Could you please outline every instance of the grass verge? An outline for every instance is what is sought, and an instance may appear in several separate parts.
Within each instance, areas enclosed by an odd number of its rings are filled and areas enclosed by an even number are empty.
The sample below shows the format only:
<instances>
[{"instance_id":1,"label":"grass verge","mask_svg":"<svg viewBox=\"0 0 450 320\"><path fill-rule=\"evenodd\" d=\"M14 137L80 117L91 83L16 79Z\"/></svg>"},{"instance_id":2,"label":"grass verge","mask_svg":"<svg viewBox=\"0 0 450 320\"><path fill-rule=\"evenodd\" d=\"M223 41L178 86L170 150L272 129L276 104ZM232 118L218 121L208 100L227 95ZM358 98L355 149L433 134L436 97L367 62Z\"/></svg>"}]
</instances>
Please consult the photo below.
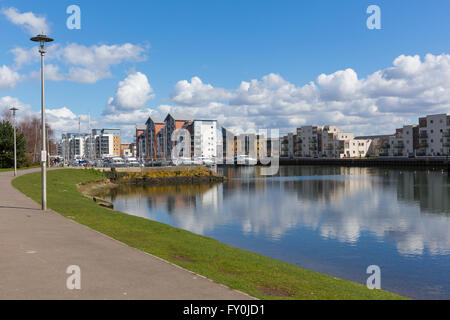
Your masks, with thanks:
<instances>
[{"instance_id":1,"label":"grass verge","mask_svg":"<svg viewBox=\"0 0 450 320\"><path fill-rule=\"evenodd\" d=\"M48 206L60 214L120 241L128 245L159 257L225 285L261 299L356 299L360 300L375 299L405 299L396 294L380 290L370 290L359 284L303 269L299 267L227 245L215 240L157 222L129 215L101 207L79 193L75 184L104 179L104 174L93 170L82 170L64 169L48 172ZM13 186L37 202L41 200L40 185L40 172L19 177L13 181Z\"/></svg>"},{"instance_id":2,"label":"grass verge","mask_svg":"<svg viewBox=\"0 0 450 320\"><path fill-rule=\"evenodd\" d=\"M0 172L10 172L14 171L14 168L0 168ZM40 168L40 166L32 166L30 167L19 168L16 170L26 170L36 168Z\"/></svg>"}]
</instances>

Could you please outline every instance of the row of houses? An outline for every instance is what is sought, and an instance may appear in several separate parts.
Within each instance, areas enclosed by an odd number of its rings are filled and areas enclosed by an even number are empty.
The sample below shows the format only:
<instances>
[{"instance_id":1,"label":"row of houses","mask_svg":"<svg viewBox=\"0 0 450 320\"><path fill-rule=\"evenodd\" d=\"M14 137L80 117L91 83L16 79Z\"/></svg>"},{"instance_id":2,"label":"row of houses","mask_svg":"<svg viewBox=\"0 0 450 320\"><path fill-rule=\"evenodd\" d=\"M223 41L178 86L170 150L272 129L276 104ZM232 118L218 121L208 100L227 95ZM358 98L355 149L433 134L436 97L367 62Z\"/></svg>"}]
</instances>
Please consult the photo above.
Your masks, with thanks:
<instances>
[{"instance_id":1,"label":"row of houses","mask_svg":"<svg viewBox=\"0 0 450 320\"><path fill-rule=\"evenodd\" d=\"M419 118L418 124L412 125L406 125L402 128L397 129L395 133L391 135L361 136L356 138L353 133L342 131L338 126L304 126L297 129L296 133L291 133L285 136L280 139L280 156L292 158L297 157L355 158L374 156L378 157L383 156L398 157L421 156L446 156L450 155L450 116L446 114L437 114Z\"/></svg>"},{"instance_id":2,"label":"row of houses","mask_svg":"<svg viewBox=\"0 0 450 320\"><path fill-rule=\"evenodd\" d=\"M67 159L75 160L88 159L101 159L107 157L111 157L120 156L122 151L121 144L121 136L120 129L92 129L91 133L64 133L61 140L58 144L58 155Z\"/></svg>"}]
</instances>

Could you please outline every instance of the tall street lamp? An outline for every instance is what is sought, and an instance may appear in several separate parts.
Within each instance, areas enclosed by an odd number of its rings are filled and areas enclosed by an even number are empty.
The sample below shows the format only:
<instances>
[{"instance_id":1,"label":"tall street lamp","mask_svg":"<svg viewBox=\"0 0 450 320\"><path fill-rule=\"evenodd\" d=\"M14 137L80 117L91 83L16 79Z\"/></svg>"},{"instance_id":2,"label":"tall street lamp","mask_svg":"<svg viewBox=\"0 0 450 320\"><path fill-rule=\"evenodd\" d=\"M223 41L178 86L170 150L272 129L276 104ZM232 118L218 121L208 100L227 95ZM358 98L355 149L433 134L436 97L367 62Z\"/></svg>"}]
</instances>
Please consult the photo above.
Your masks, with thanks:
<instances>
[{"instance_id":1,"label":"tall street lamp","mask_svg":"<svg viewBox=\"0 0 450 320\"><path fill-rule=\"evenodd\" d=\"M17 176L17 155L16 138L16 111L18 111L18 109L14 107L13 107L9 109L11 110L13 114L13 118L14 136L14 176Z\"/></svg>"},{"instance_id":2,"label":"tall street lamp","mask_svg":"<svg viewBox=\"0 0 450 320\"><path fill-rule=\"evenodd\" d=\"M42 180L42 209L44 212L47 208L46 175L46 163L47 159L46 142L46 133L45 110L45 89L44 66L44 59L46 51L45 43L54 41L53 39L46 36L46 35L41 34L34 37L29 40L36 42L39 42L40 46L39 51L41 55L41 110L42 142L41 156Z\"/></svg>"}]
</instances>

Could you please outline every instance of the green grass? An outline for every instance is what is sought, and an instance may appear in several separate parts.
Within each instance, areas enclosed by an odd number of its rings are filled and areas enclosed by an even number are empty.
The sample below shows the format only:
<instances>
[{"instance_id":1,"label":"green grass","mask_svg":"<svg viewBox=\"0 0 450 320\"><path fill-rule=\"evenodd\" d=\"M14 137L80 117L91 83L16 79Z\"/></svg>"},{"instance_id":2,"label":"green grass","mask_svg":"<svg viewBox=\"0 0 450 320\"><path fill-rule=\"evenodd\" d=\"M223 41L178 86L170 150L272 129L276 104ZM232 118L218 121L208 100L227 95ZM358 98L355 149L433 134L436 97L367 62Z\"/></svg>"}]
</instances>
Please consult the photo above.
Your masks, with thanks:
<instances>
[{"instance_id":1,"label":"green grass","mask_svg":"<svg viewBox=\"0 0 450 320\"><path fill-rule=\"evenodd\" d=\"M10 172L14 171L14 168L0 168L0 172ZM33 166L29 167L19 168L16 170L26 170L36 168L40 168L39 164L38 166Z\"/></svg>"},{"instance_id":2,"label":"green grass","mask_svg":"<svg viewBox=\"0 0 450 320\"><path fill-rule=\"evenodd\" d=\"M64 216L69 218L131 246L159 257L230 287L247 293L252 296L264 299L405 299L398 295L380 290L370 290L359 284L303 269L299 267L227 245L213 239L198 235L157 222L106 209L97 205L91 200L81 195L76 188L76 184L91 181L104 179L103 173L91 170L82 170L64 169L48 172L48 204L50 208ZM13 186L36 201L40 203L40 173L34 173L14 179Z\"/></svg>"}]
</instances>

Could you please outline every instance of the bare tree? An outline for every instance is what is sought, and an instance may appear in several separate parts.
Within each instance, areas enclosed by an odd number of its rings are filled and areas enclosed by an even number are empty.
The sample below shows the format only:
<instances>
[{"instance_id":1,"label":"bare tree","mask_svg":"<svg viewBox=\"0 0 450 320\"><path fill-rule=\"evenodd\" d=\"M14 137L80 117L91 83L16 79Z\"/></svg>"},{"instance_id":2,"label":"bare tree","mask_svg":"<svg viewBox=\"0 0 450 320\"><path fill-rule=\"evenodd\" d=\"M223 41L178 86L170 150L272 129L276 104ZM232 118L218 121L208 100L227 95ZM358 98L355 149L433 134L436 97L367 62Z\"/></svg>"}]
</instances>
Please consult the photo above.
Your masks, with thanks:
<instances>
[{"instance_id":1,"label":"bare tree","mask_svg":"<svg viewBox=\"0 0 450 320\"><path fill-rule=\"evenodd\" d=\"M24 117L20 122L19 127L20 132L23 132L26 139L26 150L27 154L31 161L35 163L39 162L40 155L41 135L41 121L36 115ZM47 144L49 153L53 156L56 152L56 143L54 139L54 131L49 124L46 125L47 133Z\"/></svg>"},{"instance_id":2,"label":"bare tree","mask_svg":"<svg viewBox=\"0 0 450 320\"><path fill-rule=\"evenodd\" d=\"M12 114L11 110L8 109L10 108L4 107L3 112L2 110L2 115L1 120L5 120L11 123L12 123Z\"/></svg>"}]
</instances>

